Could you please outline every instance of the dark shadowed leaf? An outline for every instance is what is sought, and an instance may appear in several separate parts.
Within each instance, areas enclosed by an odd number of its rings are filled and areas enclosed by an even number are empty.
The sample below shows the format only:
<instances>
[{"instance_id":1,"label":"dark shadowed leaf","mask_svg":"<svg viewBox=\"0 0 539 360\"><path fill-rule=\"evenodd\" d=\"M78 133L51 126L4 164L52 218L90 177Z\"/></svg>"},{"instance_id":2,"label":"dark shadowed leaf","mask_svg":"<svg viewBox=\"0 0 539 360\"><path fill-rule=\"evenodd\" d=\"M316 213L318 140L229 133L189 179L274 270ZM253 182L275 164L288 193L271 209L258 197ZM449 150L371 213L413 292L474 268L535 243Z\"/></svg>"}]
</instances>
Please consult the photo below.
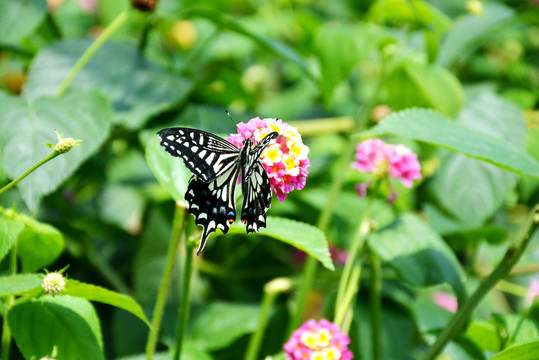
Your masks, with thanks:
<instances>
[{"instance_id":1,"label":"dark shadowed leaf","mask_svg":"<svg viewBox=\"0 0 539 360\"><path fill-rule=\"evenodd\" d=\"M463 283L465 274L453 252L438 234L423 221L413 214L403 214L396 222L389 226L373 233L369 238L369 247L378 254L382 261L393 268L401 279L412 285L423 287L444 283L451 285L460 302L466 297Z\"/></svg>"},{"instance_id":2,"label":"dark shadowed leaf","mask_svg":"<svg viewBox=\"0 0 539 360\"><path fill-rule=\"evenodd\" d=\"M132 129L140 128L150 117L166 110L182 101L191 90L191 82L174 74L166 73L142 57L134 45L107 42L102 47L77 76L70 86L74 88L91 89L98 89L110 100L114 113L114 121ZM63 80L84 51L92 42L87 39L74 39L57 42L40 52L32 64L24 90L24 94L30 98L54 94Z\"/></svg>"}]
</instances>

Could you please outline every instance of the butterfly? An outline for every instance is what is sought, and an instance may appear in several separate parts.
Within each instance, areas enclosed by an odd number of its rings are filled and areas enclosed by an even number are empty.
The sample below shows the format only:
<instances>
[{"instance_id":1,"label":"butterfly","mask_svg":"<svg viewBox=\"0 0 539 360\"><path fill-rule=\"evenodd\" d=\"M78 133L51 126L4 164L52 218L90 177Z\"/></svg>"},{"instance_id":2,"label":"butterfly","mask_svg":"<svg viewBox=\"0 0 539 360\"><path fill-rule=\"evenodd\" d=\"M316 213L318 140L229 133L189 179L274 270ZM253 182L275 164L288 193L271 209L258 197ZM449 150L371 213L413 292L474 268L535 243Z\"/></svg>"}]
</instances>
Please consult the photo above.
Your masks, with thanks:
<instances>
[{"instance_id":1,"label":"butterfly","mask_svg":"<svg viewBox=\"0 0 539 360\"><path fill-rule=\"evenodd\" d=\"M255 145L252 139L248 138L244 140L240 149L227 141L209 132L190 128L176 127L161 130L157 133L161 139L160 144L169 153L173 156L182 158L185 165L193 174L189 182L185 197L189 205L189 213L195 216L195 223L203 227L202 238L197 252L198 256L204 248L207 239L218 227L226 235L230 225L236 220L236 214L234 193L236 184L240 175L243 195L243 205L241 213L241 220L246 226L247 233L258 233L258 229L266 226L266 213L271 204L272 190L268 176L260 160L261 152L280 135L276 132L270 133Z\"/></svg>"}]
</instances>

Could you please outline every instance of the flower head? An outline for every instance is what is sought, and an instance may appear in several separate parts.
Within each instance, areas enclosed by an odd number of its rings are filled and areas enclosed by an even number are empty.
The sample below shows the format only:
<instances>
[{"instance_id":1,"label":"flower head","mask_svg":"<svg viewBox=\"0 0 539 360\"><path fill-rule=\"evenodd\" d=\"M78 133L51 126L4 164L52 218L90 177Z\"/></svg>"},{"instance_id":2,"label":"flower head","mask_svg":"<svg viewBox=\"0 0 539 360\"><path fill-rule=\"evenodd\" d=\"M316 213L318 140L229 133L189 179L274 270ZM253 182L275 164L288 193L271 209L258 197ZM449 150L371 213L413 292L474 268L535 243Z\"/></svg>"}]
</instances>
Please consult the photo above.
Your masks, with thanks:
<instances>
[{"instance_id":1,"label":"flower head","mask_svg":"<svg viewBox=\"0 0 539 360\"><path fill-rule=\"evenodd\" d=\"M309 149L302 141L301 136L295 127L293 127L279 119L273 119L269 118L263 119L256 117L245 123L238 123L238 133L228 137L227 140L239 148L243 145L243 141L248 138L254 139L255 143L261 140L270 133L275 131L279 133L279 137L268 145L261 155L261 162L267 172L272 188L280 202L286 199L288 193L295 189L301 190L305 185L308 172L307 169L310 165L308 157Z\"/></svg>"},{"instance_id":2,"label":"flower head","mask_svg":"<svg viewBox=\"0 0 539 360\"><path fill-rule=\"evenodd\" d=\"M531 279L529 283L528 291L525 298L524 302L528 307L532 305L535 298L539 296L539 280L535 279Z\"/></svg>"},{"instance_id":3,"label":"flower head","mask_svg":"<svg viewBox=\"0 0 539 360\"><path fill-rule=\"evenodd\" d=\"M347 349L350 342L348 335L342 333L337 325L325 319L321 319L318 323L314 320L309 320L293 333L288 342L284 345L284 349L287 354L287 360L349 360L353 358L353 354Z\"/></svg>"},{"instance_id":4,"label":"flower head","mask_svg":"<svg viewBox=\"0 0 539 360\"><path fill-rule=\"evenodd\" d=\"M356 148L356 160L351 164L352 168L356 169L361 172L368 172L380 177L387 178L392 177L400 181L406 187L412 187L414 179L421 179L421 167L418 160L417 155L404 145L396 145L388 144L379 139L370 139L362 142ZM366 183L357 185L356 188L360 197L364 197L372 181ZM397 193L393 191L389 182L390 195L388 201L392 202L398 197Z\"/></svg>"},{"instance_id":5,"label":"flower head","mask_svg":"<svg viewBox=\"0 0 539 360\"><path fill-rule=\"evenodd\" d=\"M48 294L56 295L65 289L66 282L62 274L58 272L53 272L47 274L43 280L42 285L43 290Z\"/></svg>"},{"instance_id":6,"label":"flower head","mask_svg":"<svg viewBox=\"0 0 539 360\"><path fill-rule=\"evenodd\" d=\"M433 294L433 300L437 305L446 310L453 313L457 312L458 308L458 302L455 296L449 293L443 292L444 291L439 291Z\"/></svg>"}]
</instances>

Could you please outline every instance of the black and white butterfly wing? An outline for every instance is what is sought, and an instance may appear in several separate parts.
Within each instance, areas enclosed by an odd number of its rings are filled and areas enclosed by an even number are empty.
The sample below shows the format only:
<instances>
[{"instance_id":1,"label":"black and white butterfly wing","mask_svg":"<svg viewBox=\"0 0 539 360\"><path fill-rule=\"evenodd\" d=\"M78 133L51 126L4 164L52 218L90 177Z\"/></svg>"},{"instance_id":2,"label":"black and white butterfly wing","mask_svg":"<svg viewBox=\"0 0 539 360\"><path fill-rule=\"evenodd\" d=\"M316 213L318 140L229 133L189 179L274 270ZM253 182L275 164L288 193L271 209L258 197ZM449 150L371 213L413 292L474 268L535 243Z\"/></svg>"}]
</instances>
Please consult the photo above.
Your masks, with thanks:
<instances>
[{"instance_id":1,"label":"black and white butterfly wing","mask_svg":"<svg viewBox=\"0 0 539 360\"><path fill-rule=\"evenodd\" d=\"M237 165L239 149L224 139L205 131L187 128L176 127L164 129L158 132L161 139L160 144L173 156L182 158L187 168L200 179L206 182L212 181L224 174Z\"/></svg>"},{"instance_id":2,"label":"black and white butterfly wing","mask_svg":"<svg viewBox=\"0 0 539 360\"><path fill-rule=\"evenodd\" d=\"M259 229L266 226L266 211L271 207L272 190L268 176L262 164L258 160L253 165L251 175L245 179L242 178L243 205L241 213L241 220L246 226L247 233L258 233Z\"/></svg>"},{"instance_id":3,"label":"black and white butterfly wing","mask_svg":"<svg viewBox=\"0 0 539 360\"><path fill-rule=\"evenodd\" d=\"M262 152L268 145L272 141L278 137L278 132L272 132L263 139L251 150L250 147L250 141L245 142L243 147L240 151L240 161L242 180L243 204L241 215L241 220L246 226L247 233L253 232L258 233L259 229L265 227L266 223L266 213L271 205L272 191L270 182L266 171L260 161L260 156Z\"/></svg>"},{"instance_id":4,"label":"black and white butterfly wing","mask_svg":"<svg viewBox=\"0 0 539 360\"><path fill-rule=\"evenodd\" d=\"M213 181L205 182L195 176L191 177L185 197L189 204L189 212L195 216L195 224L203 226L203 231L200 244L197 252L197 256L201 253L210 234L214 232L217 228L221 229L223 233L227 233L230 225L235 221L236 216L234 192L239 173L239 167L235 166Z\"/></svg>"}]
</instances>

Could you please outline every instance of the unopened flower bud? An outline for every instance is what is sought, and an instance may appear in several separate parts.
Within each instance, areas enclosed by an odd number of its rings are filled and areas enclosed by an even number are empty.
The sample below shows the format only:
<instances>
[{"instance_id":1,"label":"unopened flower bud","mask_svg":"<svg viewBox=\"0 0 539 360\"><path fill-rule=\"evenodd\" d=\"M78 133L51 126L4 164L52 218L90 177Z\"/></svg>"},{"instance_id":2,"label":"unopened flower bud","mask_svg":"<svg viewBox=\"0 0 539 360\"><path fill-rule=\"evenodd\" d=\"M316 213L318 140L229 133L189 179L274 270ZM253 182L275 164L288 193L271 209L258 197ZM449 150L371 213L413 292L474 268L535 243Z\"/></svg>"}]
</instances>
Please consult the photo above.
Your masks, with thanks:
<instances>
[{"instance_id":1,"label":"unopened flower bud","mask_svg":"<svg viewBox=\"0 0 539 360\"><path fill-rule=\"evenodd\" d=\"M65 289L65 285L66 283L64 278L62 274L57 272L53 272L48 274L47 274L43 280L42 285L43 290L48 294L56 295Z\"/></svg>"},{"instance_id":2,"label":"unopened flower bud","mask_svg":"<svg viewBox=\"0 0 539 360\"><path fill-rule=\"evenodd\" d=\"M69 151L70 151L73 146L77 146L81 144L78 144L83 140L76 140L70 137L66 138L63 137L63 135L56 132L58 138L58 142L54 147L55 150L60 153L65 153Z\"/></svg>"},{"instance_id":3,"label":"unopened flower bud","mask_svg":"<svg viewBox=\"0 0 539 360\"><path fill-rule=\"evenodd\" d=\"M132 6L141 11L146 12L153 12L157 4L157 0L131 0Z\"/></svg>"}]
</instances>

